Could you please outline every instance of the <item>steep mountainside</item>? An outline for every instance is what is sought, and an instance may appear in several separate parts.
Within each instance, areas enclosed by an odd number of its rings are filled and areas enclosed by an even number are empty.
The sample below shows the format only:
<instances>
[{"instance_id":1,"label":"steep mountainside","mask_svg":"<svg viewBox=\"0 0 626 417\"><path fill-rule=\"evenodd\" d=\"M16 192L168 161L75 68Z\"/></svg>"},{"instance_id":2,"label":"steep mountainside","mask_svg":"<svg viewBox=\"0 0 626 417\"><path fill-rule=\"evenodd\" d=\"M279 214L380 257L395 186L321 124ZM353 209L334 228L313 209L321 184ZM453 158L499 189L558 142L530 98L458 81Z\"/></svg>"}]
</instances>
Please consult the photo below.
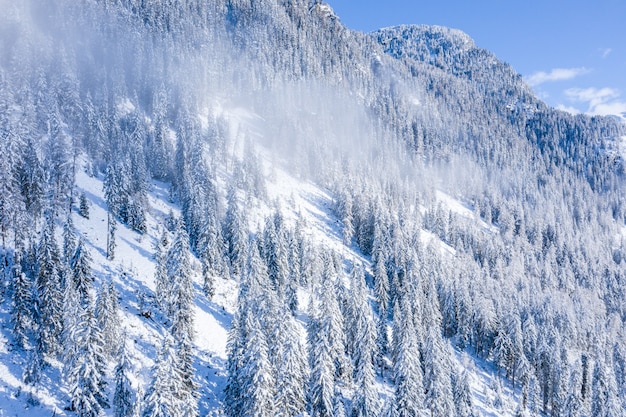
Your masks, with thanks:
<instances>
[{"instance_id":1,"label":"steep mountainside","mask_svg":"<svg viewBox=\"0 0 626 417\"><path fill-rule=\"evenodd\" d=\"M618 416L626 413L626 170L623 161L626 126L615 119L562 113L539 101L515 70L457 30L427 26L401 26L366 34L346 29L328 4L315 0L218 0L214 1L52 0L44 2L0 0L0 222L2 271L0 293L0 415L335 416Z\"/></svg>"}]
</instances>

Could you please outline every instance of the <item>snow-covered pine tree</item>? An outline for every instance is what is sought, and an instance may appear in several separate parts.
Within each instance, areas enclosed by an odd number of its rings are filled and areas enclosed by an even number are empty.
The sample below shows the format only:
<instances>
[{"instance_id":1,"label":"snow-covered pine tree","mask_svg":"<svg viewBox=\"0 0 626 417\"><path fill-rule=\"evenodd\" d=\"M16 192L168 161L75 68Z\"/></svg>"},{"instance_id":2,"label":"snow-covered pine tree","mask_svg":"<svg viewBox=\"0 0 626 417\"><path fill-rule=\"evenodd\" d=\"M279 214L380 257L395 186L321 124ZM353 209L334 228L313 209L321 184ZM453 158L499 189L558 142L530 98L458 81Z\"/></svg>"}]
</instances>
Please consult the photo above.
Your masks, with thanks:
<instances>
[{"instance_id":1,"label":"snow-covered pine tree","mask_svg":"<svg viewBox=\"0 0 626 417\"><path fill-rule=\"evenodd\" d=\"M227 199L227 208L223 233L227 248L227 255L230 263L231 275L236 277L240 277L245 267L248 239L248 228L244 211L240 209L237 194L237 188L232 185L228 188Z\"/></svg>"},{"instance_id":2,"label":"snow-covered pine tree","mask_svg":"<svg viewBox=\"0 0 626 417\"><path fill-rule=\"evenodd\" d=\"M191 273L191 260L188 246L189 240L187 233L180 224L172 243L169 247L165 256L164 263L167 285L166 289L170 294L170 298L166 307L166 311L171 323L171 332L175 340L179 340L184 337L188 337L192 338L193 332L193 318L191 306L192 306L194 294Z\"/></svg>"},{"instance_id":3,"label":"snow-covered pine tree","mask_svg":"<svg viewBox=\"0 0 626 417\"><path fill-rule=\"evenodd\" d=\"M34 307L32 297L32 283L26 274L22 271L20 257L18 252L14 260L12 283L12 298L10 318L12 326L12 331L15 342L18 347L25 348L29 338L29 332L32 328L33 324L33 317L32 310Z\"/></svg>"},{"instance_id":4,"label":"snow-covered pine tree","mask_svg":"<svg viewBox=\"0 0 626 417\"><path fill-rule=\"evenodd\" d=\"M228 371L227 382L224 392L225 414L231 417L240 416L243 405L240 389L240 371L242 367L243 350L246 336L245 331L241 324L241 320L245 320L245 316L246 312L242 309L242 293L240 288L237 312L233 318L232 324L228 334L227 347L227 367Z\"/></svg>"},{"instance_id":5,"label":"snow-covered pine tree","mask_svg":"<svg viewBox=\"0 0 626 417\"><path fill-rule=\"evenodd\" d=\"M106 363L103 352L103 341L94 314L92 302L88 302L78 306L80 315L75 324L77 330L71 331L76 334L73 339L76 345L71 351L72 357L67 362L68 369L66 375L72 410L76 411L80 417L97 417L101 415L103 408L109 407L106 391L105 367Z\"/></svg>"},{"instance_id":6,"label":"snow-covered pine tree","mask_svg":"<svg viewBox=\"0 0 626 417\"><path fill-rule=\"evenodd\" d=\"M170 286L169 280L166 269L166 257L170 242L169 233L167 229L163 229L160 237L156 240L155 245L154 262L155 260L155 276L154 278L156 286L155 296L157 305L161 308L163 312L166 312L168 307L171 294L169 290ZM172 220L174 231L176 228L177 221Z\"/></svg>"},{"instance_id":7,"label":"snow-covered pine tree","mask_svg":"<svg viewBox=\"0 0 626 417\"><path fill-rule=\"evenodd\" d=\"M221 234L221 229L216 219L214 214L209 214L201 220L202 225L198 234L196 248L196 252L202 264L203 286L204 293L210 298L214 295L215 289L215 280L218 278L227 278L229 272L224 252L224 243Z\"/></svg>"},{"instance_id":8,"label":"snow-covered pine tree","mask_svg":"<svg viewBox=\"0 0 626 417\"><path fill-rule=\"evenodd\" d=\"M114 372L115 389L113 399L113 412L115 417L133 417L135 412L137 399L135 391L129 378L132 365L126 347L126 336L122 333L117 361Z\"/></svg>"},{"instance_id":9,"label":"snow-covered pine tree","mask_svg":"<svg viewBox=\"0 0 626 417\"><path fill-rule=\"evenodd\" d=\"M66 216L66 220L63 227L63 261L68 265L69 265L76 249L76 236L73 222L71 212Z\"/></svg>"},{"instance_id":10,"label":"snow-covered pine tree","mask_svg":"<svg viewBox=\"0 0 626 417\"><path fill-rule=\"evenodd\" d=\"M38 154L40 147L35 140L33 135L28 135L25 140L24 146L22 149L21 162L16 169L21 192L27 213L34 219L39 219L42 213L44 202L44 169Z\"/></svg>"},{"instance_id":11,"label":"snow-covered pine tree","mask_svg":"<svg viewBox=\"0 0 626 417\"><path fill-rule=\"evenodd\" d=\"M248 314L244 323L245 331L248 336L243 351L242 364L239 375L239 386L242 402L241 417L271 417L275 415L275 380L268 355L269 351L267 340L260 323L255 315Z\"/></svg>"},{"instance_id":12,"label":"snow-covered pine tree","mask_svg":"<svg viewBox=\"0 0 626 417\"><path fill-rule=\"evenodd\" d=\"M415 338L415 331L412 318L411 309L405 296L399 299L401 304L394 307L394 341L396 341L393 358L394 386L395 390L394 395L398 417L406 417L421 416L424 412L424 394L423 377L420 356L419 347Z\"/></svg>"},{"instance_id":13,"label":"snow-covered pine tree","mask_svg":"<svg viewBox=\"0 0 626 417\"><path fill-rule=\"evenodd\" d=\"M106 357L111 358L118 354L120 347L120 340L124 340L120 332L121 326L121 321L119 315L119 295L112 280L108 279L107 281L103 282L97 294L95 311L97 322L102 334L104 352Z\"/></svg>"},{"instance_id":14,"label":"snow-covered pine tree","mask_svg":"<svg viewBox=\"0 0 626 417\"><path fill-rule=\"evenodd\" d=\"M177 362L170 335L166 335L164 339L156 360L151 372L152 378L144 397L143 402L143 417L168 417L179 416L180 410L180 406L177 394L181 388L180 376L176 369Z\"/></svg>"},{"instance_id":15,"label":"snow-covered pine tree","mask_svg":"<svg viewBox=\"0 0 626 417\"><path fill-rule=\"evenodd\" d=\"M472 395L468 378L468 371L456 369L451 375L452 379L453 402L456 412L455 416L460 417L475 417L475 413L473 408Z\"/></svg>"},{"instance_id":16,"label":"snow-covered pine tree","mask_svg":"<svg viewBox=\"0 0 626 417\"><path fill-rule=\"evenodd\" d=\"M78 243L70 260L71 279L73 280L73 284L79 296L82 304L83 303L90 298L90 292L93 287L94 279L91 268L92 258L85 244L83 236L78 238Z\"/></svg>"},{"instance_id":17,"label":"snow-covered pine tree","mask_svg":"<svg viewBox=\"0 0 626 417\"><path fill-rule=\"evenodd\" d=\"M612 371L601 356L595 362L593 371L592 384L591 415L595 417L618 417L622 414L615 377Z\"/></svg>"},{"instance_id":18,"label":"snow-covered pine tree","mask_svg":"<svg viewBox=\"0 0 626 417\"><path fill-rule=\"evenodd\" d=\"M44 168L46 173L47 183L48 198L51 198L51 209L57 216L59 208L64 207L73 189L74 174L71 162L71 148L68 143L59 111L56 105L48 110L48 139L44 147Z\"/></svg>"},{"instance_id":19,"label":"snow-covered pine tree","mask_svg":"<svg viewBox=\"0 0 626 417\"><path fill-rule=\"evenodd\" d=\"M109 208L107 211L107 236L106 253L106 257L109 261L114 260L115 255L116 243L115 233L117 228L117 222L113 214Z\"/></svg>"},{"instance_id":20,"label":"snow-covered pine tree","mask_svg":"<svg viewBox=\"0 0 626 417\"><path fill-rule=\"evenodd\" d=\"M46 220L37 252L37 276L35 284L37 289L37 307L39 320L36 324L37 349L43 349L42 354L54 354L58 352L60 345L60 336L63 330L62 309L63 302L62 279L62 270L58 248L54 234L54 218L51 212L47 211Z\"/></svg>"},{"instance_id":21,"label":"snow-covered pine tree","mask_svg":"<svg viewBox=\"0 0 626 417\"><path fill-rule=\"evenodd\" d=\"M86 219L89 219L90 213L89 202L87 198L86 194L84 191L80 193L79 200L79 212L78 210L79 215Z\"/></svg>"},{"instance_id":22,"label":"snow-covered pine tree","mask_svg":"<svg viewBox=\"0 0 626 417\"><path fill-rule=\"evenodd\" d=\"M371 308L368 301L368 293L364 273L361 267L354 266L351 278L353 323L355 330L354 348L352 349L353 355L354 381L356 386L353 397L351 417L365 417L379 415L379 403L375 380L374 361L376 349L375 336L375 328Z\"/></svg>"},{"instance_id":23,"label":"snow-covered pine tree","mask_svg":"<svg viewBox=\"0 0 626 417\"><path fill-rule=\"evenodd\" d=\"M454 414L455 408L449 371L449 364L445 362L447 357L443 341L438 333L431 329L426 338L426 342L424 348L424 366L425 372L423 385L426 393L425 400L425 405L430 409L432 417L447 417Z\"/></svg>"},{"instance_id":24,"label":"snow-covered pine tree","mask_svg":"<svg viewBox=\"0 0 626 417\"><path fill-rule=\"evenodd\" d=\"M276 315L272 334L270 338L271 342L269 346L270 352L270 360L273 366L275 377L275 391L276 395L275 402L275 410L276 416L295 416L304 412L306 404L305 387L308 380L308 369L305 351L302 345L299 326L295 319L284 306L282 312Z\"/></svg>"},{"instance_id":25,"label":"snow-covered pine tree","mask_svg":"<svg viewBox=\"0 0 626 417\"><path fill-rule=\"evenodd\" d=\"M333 416L335 389L335 366L334 359L335 353L331 337L331 323L326 318L317 304L322 302L313 300L310 305L308 329L310 374L308 385L308 408L310 417L329 417Z\"/></svg>"}]
</instances>

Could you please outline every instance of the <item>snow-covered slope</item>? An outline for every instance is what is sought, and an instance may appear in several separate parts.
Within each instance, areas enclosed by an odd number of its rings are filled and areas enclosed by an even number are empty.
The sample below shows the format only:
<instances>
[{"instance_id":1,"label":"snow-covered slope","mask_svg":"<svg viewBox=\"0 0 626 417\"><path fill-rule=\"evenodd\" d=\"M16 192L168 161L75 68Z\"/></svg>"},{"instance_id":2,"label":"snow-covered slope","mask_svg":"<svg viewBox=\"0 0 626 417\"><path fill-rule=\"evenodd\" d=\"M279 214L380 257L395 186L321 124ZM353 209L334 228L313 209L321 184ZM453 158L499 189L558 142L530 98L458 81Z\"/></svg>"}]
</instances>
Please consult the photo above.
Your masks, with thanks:
<instances>
[{"instance_id":1,"label":"snow-covered slope","mask_svg":"<svg viewBox=\"0 0 626 417\"><path fill-rule=\"evenodd\" d=\"M375 403L392 411L421 410L440 416L477 415L548 414L619 415L626 407L626 312L624 157L615 139L625 136L624 126L608 118L575 117L549 108L533 96L514 69L479 48L464 33L439 27L391 27L369 35L347 30L324 2L270 0L191 2L138 2L131 0L12 2L0 19L0 225L4 266L0 284L0 415L71 415L70 398L78 398L72 361L87 325L76 326L74 288L59 271L82 271L71 260L72 245L63 248L64 261L51 255L49 232L55 224L57 243L64 242L65 213L73 198L83 195L91 211L87 220L74 200L73 228L91 254L95 293L111 278L117 291L130 361L129 375L140 406L154 399L155 368L173 335L174 311L164 311L171 291L184 302L181 287L192 288L191 301L178 311L178 325L193 310L192 354L199 414L241 416L243 407L272 413L281 393L260 383L255 371L292 389L298 412L321 413L328 405L348 413ZM278 331L294 322L299 326L289 334L305 348L296 357L302 372L287 381L278 374L286 337ZM173 251L164 241L192 250L189 276L176 269L187 250ZM115 259L107 259L110 219L117 219ZM107 395L112 400L115 358L107 359ZM191 383L161 391L175 397L195 393ZM23 378L26 369L44 364L41 380ZM68 333L49 347L50 328ZM60 292L40 303L50 288L67 292L59 308ZM177 332L182 364L187 338ZM41 319L39 306L48 307L49 322ZM22 328L12 329L15 318L25 317ZM85 297L80 306L84 314L92 312Z\"/></svg>"},{"instance_id":2,"label":"snow-covered slope","mask_svg":"<svg viewBox=\"0 0 626 417\"><path fill-rule=\"evenodd\" d=\"M89 206L89 218L81 217L76 207L72 215L77 235L84 238L93 261L92 265L97 288L111 279L119 293L121 323L128 342L127 346L132 363L132 382L138 393L145 392L152 376L151 372L158 349L167 330L168 323L155 302L155 247L167 218L172 214L180 216L180 207L170 201L168 185L158 181L151 181L148 197L147 232L142 235L122 225L116 233L115 260L106 259L107 227L107 213L102 176L93 177L90 161L82 155L78 161L75 194L86 194ZM307 180L295 178L276 162L268 150L259 148L264 170L267 174L267 191L271 207L259 200L252 202L247 211L252 232L258 232L266 217L278 208L290 227L304 225L303 233L316 245L337 253L352 263L362 264L370 271L370 261L356 246L346 247L342 241L342 222L334 214L334 198L331 193ZM194 364L199 390L200 415L221 415L227 376L227 344L228 334L237 303L238 281L230 279L218 279L215 283L215 295L210 299L202 292L201 263L193 258L194 302ZM0 416L28 416L70 415L67 390L63 382L63 363L51 360L42 383L34 386L23 383L22 374L28 360L26 353L15 349L8 326L8 312L5 308L1 313L0 340L3 348L0 352ZM451 366L468 371L475 408L480 416L512 416L517 403L518 392L494 378L496 370L492 365L458 349L451 358ZM260 138L266 127L262 118L250 111L238 107L221 109L233 132L247 128ZM436 195L440 204L463 217L474 219L474 214L466 206L439 190ZM311 290L303 287L299 293L300 307L298 313L304 336ZM390 376L378 377L377 384L381 401L394 401ZM452 256L454 250L424 229L421 241L426 245L440 245L442 256ZM108 365L108 387L113 387L113 362ZM480 218L477 226L493 232ZM60 224L57 239L62 241Z\"/></svg>"}]
</instances>

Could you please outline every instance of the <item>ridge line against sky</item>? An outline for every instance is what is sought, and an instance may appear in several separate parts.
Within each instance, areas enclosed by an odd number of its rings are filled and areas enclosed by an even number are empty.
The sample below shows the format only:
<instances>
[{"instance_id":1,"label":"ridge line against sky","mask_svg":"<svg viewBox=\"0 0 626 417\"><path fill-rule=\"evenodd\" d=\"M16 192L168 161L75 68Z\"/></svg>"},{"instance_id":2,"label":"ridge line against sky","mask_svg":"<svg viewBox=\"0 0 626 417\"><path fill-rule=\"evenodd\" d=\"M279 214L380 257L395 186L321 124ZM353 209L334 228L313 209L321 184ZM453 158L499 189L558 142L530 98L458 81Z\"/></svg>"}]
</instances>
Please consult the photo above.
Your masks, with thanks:
<instances>
[{"instance_id":1,"label":"ridge line against sky","mask_svg":"<svg viewBox=\"0 0 626 417\"><path fill-rule=\"evenodd\" d=\"M436 2L404 0L360 0L327 0L340 19L350 29L368 32L384 27L406 24L440 25L459 29L467 33L475 42L477 46L491 51L500 59L512 65L526 80L540 98L550 105L574 113L622 115L626 120L626 0L597 0L593 2L580 0L530 0L521 3L502 0L444 0Z\"/></svg>"}]
</instances>

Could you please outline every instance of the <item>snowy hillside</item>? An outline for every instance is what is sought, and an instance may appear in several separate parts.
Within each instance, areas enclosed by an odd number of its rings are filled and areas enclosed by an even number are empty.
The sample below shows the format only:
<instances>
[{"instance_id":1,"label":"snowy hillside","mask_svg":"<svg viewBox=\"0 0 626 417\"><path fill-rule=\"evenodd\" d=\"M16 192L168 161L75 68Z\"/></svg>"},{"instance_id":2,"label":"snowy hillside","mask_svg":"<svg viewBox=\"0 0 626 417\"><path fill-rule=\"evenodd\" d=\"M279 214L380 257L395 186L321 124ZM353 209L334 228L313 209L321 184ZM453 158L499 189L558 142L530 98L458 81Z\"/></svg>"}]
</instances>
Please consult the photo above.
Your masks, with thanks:
<instances>
[{"instance_id":1,"label":"snowy hillside","mask_svg":"<svg viewBox=\"0 0 626 417\"><path fill-rule=\"evenodd\" d=\"M0 2L0 190L0 416L337 416L491 416L622 416L626 407L626 185L623 145L626 127L612 118L573 116L550 108L535 97L514 69L479 47L464 33L442 27L406 26L364 34L346 29L329 5L315 0L241 0L142 2L130 0Z\"/></svg>"},{"instance_id":2,"label":"snowy hillside","mask_svg":"<svg viewBox=\"0 0 626 417\"><path fill-rule=\"evenodd\" d=\"M149 385L155 356L169 325L154 303L155 284L155 247L170 214L180 215L180 207L169 202L167 184L157 181L151 183L148 198L147 233L141 234L122 226L116 234L115 260L106 260L107 213L102 178L91 176L88 161L81 157L78 162L75 193L87 195L89 218L80 217L78 207L72 214L76 235L85 239L92 260L97 286L105 286L111 279L119 295L119 320L128 341L128 354L132 364L132 385L141 393ZM218 415L223 407L223 391L226 385L227 340L237 300L238 282L225 279L216 280L214 296L209 299L202 291L201 266L199 260L193 259L194 299L193 307L194 325L194 366L199 384L200 415ZM273 173L267 183L268 200L279 208L290 228L298 223L307 239L339 254L350 262L364 265L371 274L369 261L357 248L344 246L341 239L341 221L332 213L333 199L329 193L309 182L296 179L268 160L263 159L264 171ZM10 333L3 334L6 345L3 355L7 358L0 374L1 393L0 408L6 416L19 415L48 416L51 411L57 415L68 415L67 391L60 379L64 364L55 361L50 364L48 383L33 388L22 382L22 372L28 360L27 356L15 354ZM451 358L453 367L467 370L478 415L513 415L516 393L494 381L495 368L458 350ZM260 130L263 123L250 124L249 120L258 118L240 108L225 111L233 131L243 126ZM274 209L257 200L247 215L254 231ZM300 306L297 315L304 336L311 290L304 287L298 294ZM472 211L440 192L439 200L452 211L463 216L473 217ZM426 231L422 231L422 243L441 245L443 256L449 256L451 248ZM391 398L393 391L388 378L378 378L377 386L383 398ZM348 270L342 280L349 281ZM58 241L64 240L59 229ZM113 386L114 380L110 377L109 386ZM5 323L10 321L4 311Z\"/></svg>"}]
</instances>

